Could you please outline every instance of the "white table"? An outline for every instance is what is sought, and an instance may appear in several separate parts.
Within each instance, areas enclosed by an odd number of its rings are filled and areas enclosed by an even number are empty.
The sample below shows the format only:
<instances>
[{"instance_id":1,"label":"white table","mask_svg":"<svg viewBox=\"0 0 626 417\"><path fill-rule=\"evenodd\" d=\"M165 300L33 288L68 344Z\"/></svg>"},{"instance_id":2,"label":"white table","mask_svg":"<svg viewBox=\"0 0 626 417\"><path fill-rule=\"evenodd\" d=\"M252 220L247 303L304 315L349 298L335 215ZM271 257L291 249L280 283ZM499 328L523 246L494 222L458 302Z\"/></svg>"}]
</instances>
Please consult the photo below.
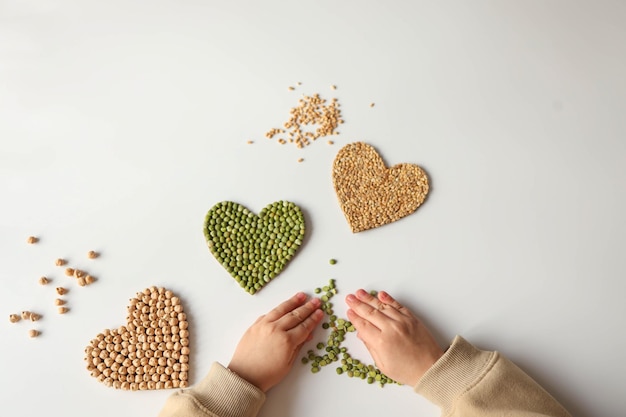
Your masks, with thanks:
<instances>
[{"instance_id":1,"label":"white table","mask_svg":"<svg viewBox=\"0 0 626 417\"><path fill-rule=\"evenodd\" d=\"M626 6L620 2L404 2L347 1L284 2L11 0L0 3L0 227L2 316L28 309L43 313L40 338L28 339L29 324L0 321L0 403L10 416L59 415L71 416L156 415L171 391L125 392L103 387L84 370L83 348L100 330L124 324L126 302L135 292L152 285L166 286L180 295L190 316L192 335L192 383L201 380L213 360L227 363L243 331L258 316L300 289L309 292L334 276L342 296L360 287L388 290L420 315L444 345L459 333L483 349L499 349L541 383L576 416L621 415L624 408L624 293L626 109ZM308 226L306 242L286 270L256 296L246 294L210 255L201 232L205 212L218 201L234 200L258 213L268 202L290 199L304 210ZM360 139L375 146L389 165L407 161L422 166L430 175L432 190L425 204L414 215L378 229L352 235L337 202L330 177L332 160L341 146ZM332 366L315 375L298 363L285 382L271 391L261 416L373 415L438 416L437 409L406 387L377 387L336 375ZM301 93L339 98L345 120L332 147L320 140L304 150L265 139L265 131L282 124ZM52 262L60 256L98 276L98 283L82 289L68 282L71 312L59 317L52 302L55 286L68 280ZM353 356L370 359L355 337L347 341ZM88 261L84 254L91 249L103 252L100 259ZM55 279L45 288L35 282L43 274ZM42 237L37 246L24 243L29 234ZM343 315L346 307L339 297L336 310ZM325 335L321 328L311 346Z\"/></svg>"}]
</instances>

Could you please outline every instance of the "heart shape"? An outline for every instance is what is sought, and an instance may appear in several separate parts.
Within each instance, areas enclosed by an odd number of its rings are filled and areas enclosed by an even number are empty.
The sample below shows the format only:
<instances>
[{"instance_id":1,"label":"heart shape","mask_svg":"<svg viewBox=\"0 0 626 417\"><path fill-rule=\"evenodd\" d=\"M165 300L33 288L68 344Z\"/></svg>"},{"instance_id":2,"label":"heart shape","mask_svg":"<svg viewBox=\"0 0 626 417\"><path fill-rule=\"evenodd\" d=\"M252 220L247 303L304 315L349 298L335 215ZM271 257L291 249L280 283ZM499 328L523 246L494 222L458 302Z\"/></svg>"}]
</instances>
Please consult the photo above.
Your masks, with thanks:
<instances>
[{"instance_id":1,"label":"heart shape","mask_svg":"<svg viewBox=\"0 0 626 417\"><path fill-rule=\"evenodd\" d=\"M362 142L357 142L346 145L339 151L334 160L332 173L334 186L340 205L351 228L354 233L378 227L393 222L414 212L424 201L429 190L428 178L425 172L417 165L404 163L387 168L380 156L372 146Z\"/></svg>"},{"instance_id":2,"label":"heart shape","mask_svg":"<svg viewBox=\"0 0 626 417\"><path fill-rule=\"evenodd\" d=\"M116 329L107 329L97 335L85 349L87 366L92 376L110 387L128 390L144 390L178 388L188 387L189 356L190 352L188 323L180 299L167 289L152 287L137 293L136 297L129 299L127 324Z\"/></svg>"},{"instance_id":3,"label":"heart shape","mask_svg":"<svg viewBox=\"0 0 626 417\"><path fill-rule=\"evenodd\" d=\"M213 206L206 215L204 225L204 233L210 251L217 260L248 293L254 294L278 275L292 258L303 241L305 232L304 217L299 207L293 203L285 201L274 202L263 208L258 216L236 202L224 201Z\"/></svg>"}]
</instances>

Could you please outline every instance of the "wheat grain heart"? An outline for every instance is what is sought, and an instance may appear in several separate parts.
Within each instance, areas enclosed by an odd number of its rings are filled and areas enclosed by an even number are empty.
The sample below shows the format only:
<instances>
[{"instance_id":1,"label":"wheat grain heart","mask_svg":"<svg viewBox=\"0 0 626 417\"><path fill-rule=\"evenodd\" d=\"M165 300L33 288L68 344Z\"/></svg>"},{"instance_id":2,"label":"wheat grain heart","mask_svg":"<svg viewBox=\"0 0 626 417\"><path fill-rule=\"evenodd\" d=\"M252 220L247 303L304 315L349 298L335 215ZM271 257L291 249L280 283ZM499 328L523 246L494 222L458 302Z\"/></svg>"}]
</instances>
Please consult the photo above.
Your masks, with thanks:
<instances>
[{"instance_id":1,"label":"wheat grain heart","mask_svg":"<svg viewBox=\"0 0 626 417\"><path fill-rule=\"evenodd\" d=\"M414 212L424 201L429 190L428 177L421 167L413 164L403 163L387 168L380 156L372 146L362 142L356 142L344 146L335 157L332 174L334 186L341 208L351 228L354 233L381 226L393 222Z\"/></svg>"},{"instance_id":2,"label":"wheat grain heart","mask_svg":"<svg viewBox=\"0 0 626 417\"><path fill-rule=\"evenodd\" d=\"M215 258L248 293L254 294L262 288L279 274L295 254L302 243L305 232L304 217L299 207L293 203L285 201L274 202L263 208L258 216L239 204L231 201L224 201L213 206L206 215L204 225L204 232L208 247Z\"/></svg>"},{"instance_id":3,"label":"wheat grain heart","mask_svg":"<svg viewBox=\"0 0 626 417\"><path fill-rule=\"evenodd\" d=\"M128 390L144 390L178 388L188 387L189 356L190 352L188 322L179 298L171 291L164 288L150 287L129 300L127 324L116 329L107 329L93 338L85 349L87 368L93 377L110 387Z\"/></svg>"}]
</instances>

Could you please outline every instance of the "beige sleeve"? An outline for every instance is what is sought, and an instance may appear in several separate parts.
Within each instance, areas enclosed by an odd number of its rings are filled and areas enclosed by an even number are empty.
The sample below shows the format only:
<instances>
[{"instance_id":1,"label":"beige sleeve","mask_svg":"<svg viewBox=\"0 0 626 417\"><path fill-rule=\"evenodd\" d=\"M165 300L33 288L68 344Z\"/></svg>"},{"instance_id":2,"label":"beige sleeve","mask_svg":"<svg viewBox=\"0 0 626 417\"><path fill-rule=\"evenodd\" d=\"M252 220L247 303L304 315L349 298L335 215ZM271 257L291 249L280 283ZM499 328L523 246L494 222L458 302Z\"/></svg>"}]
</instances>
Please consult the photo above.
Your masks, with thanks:
<instances>
[{"instance_id":1,"label":"beige sleeve","mask_svg":"<svg viewBox=\"0 0 626 417\"><path fill-rule=\"evenodd\" d=\"M199 383L189 389L179 391L170 396L158 417L255 417L265 401L265 394L256 387L218 363L213 363L208 375Z\"/></svg>"},{"instance_id":2,"label":"beige sleeve","mask_svg":"<svg viewBox=\"0 0 626 417\"><path fill-rule=\"evenodd\" d=\"M459 417L520 416L529 417L536 416L571 417L569 413L547 392L519 368L497 352L481 351L459 336L457 336L448 350L424 375L414 390L441 408L443 417Z\"/></svg>"}]
</instances>

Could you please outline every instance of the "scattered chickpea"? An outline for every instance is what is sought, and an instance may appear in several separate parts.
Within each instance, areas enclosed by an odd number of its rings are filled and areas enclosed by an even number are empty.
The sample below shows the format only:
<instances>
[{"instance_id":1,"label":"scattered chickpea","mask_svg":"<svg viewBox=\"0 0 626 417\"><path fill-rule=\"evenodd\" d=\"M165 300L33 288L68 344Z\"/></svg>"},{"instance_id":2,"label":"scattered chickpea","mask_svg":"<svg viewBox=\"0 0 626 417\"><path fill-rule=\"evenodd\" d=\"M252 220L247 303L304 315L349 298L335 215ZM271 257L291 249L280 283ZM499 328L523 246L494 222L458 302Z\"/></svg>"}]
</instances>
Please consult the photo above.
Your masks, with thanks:
<instances>
[{"instance_id":1,"label":"scattered chickpea","mask_svg":"<svg viewBox=\"0 0 626 417\"><path fill-rule=\"evenodd\" d=\"M249 140L248 139L247 144L250 144L248 145L255 143L251 140Z\"/></svg>"},{"instance_id":2,"label":"scattered chickpea","mask_svg":"<svg viewBox=\"0 0 626 417\"><path fill-rule=\"evenodd\" d=\"M85 278L81 277L77 279L77 284L82 287L84 287L86 285L86 281Z\"/></svg>"},{"instance_id":3,"label":"scattered chickpea","mask_svg":"<svg viewBox=\"0 0 626 417\"><path fill-rule=\"evenodd\" d=\"M56 258L55 265L58 266L62 266L66 264L68 262L65 259L59 258L57 260Z\"/></svg>"},{"instance_id":4,"label":"scattered chickpea","mask_svg":"<svg viewBox=\"0 0 626 417\"><path fill-rule=\"evenodd\" d=\"M333 145L334 143L334 141L330 140L327 141L328 145Z\"/></svg>"},{"instance_id":5,"label":"scattered chickpea","mask_svg":"<svg viewBox=\"0 0 626 417\"><path fill-rule=\"evenodd\" d=\"M27 311L22 311L21 316L21 318L25 320L29 320L30 318L31 312Z\"/></svg>"},{"instance_id":6,"label":"scattered chickpea","mask_svg":"<svg viewBox=\"0 0 626 417\"><path fill-rule=\"evenodd\" d=\"M39 314L35 313L31 313L30 316L30 320L33 322L38 321L42 316Z\"/></svg>"},{"instance_id":7,"label":"scattered chickpea","mask_svg":"<svg viewBox=\"0 0 626 417\"><path fill-rule=\"evenodd\" d=\"M90 259L94 259L99 257L99 253L92 250L87 253L87 257Z\"/></svg>"},{"instance_id":8,"label":"scattered chickpea","mask_svg":"<svg viewBox=\"0 0 626 417\"><path fill-rule=\"evenodd\" d=\"M65 273L66 276L73 276L75 272L76 271L72 268L68 268L70 267L66 268Z\"/></svg>"},{"instance_id":9,"label":"scattered chickpea","mask_svg":"<svg viewBox=\"0 0 626 417\"><path fill-rule=\"evenodd\" d=\"M58 287L57 286L56 291L59 295L63 295L70 291L63 287Z\"/></svg>"},{"instance_id":10,"label":"scattered chickpea","mask_svg":"<svg viewBox=\"0 0 626 417\"><path fill-rule=\"evenodd\" d=\"M64 314L68 312L69 310L69 308L62 306L64 307L59 307L58 309L58 313L60 314Z\"/></svg>"},{"instance_id":11,"label":"scattered chickpea","mask_svg":"<svg viewBox=\"0 0 626 417\"><path fill-rule=\"evenodd\" d=\"M15 314L10 314L9 317L9 321L12 323L16 323L20 321L21 319L21 317L19 315Z\"/></svg>"},{"instance_id":12,"label":"scattered chickpea","mask_svg":"<svg viewBox=\"0 0 626 417\"><path fill-rule=\"evenodd\" d=\"M61 306L65 304L66 302L65 300L57 298L55 301L55 305L57 306Z\"/></svg>"},{"instance_id":13,"label":"scattered chickpea","mask_svg":"<svg viewBox=\"0 0 626 417\"><path fill-rule=\"evenodd\" d=\"M40 333L39 331L35 329L31 329L30 331L29 329L29 336L32 338L36 337L40 335Z\"/></svg>"},{"instance_id":14,"label":"scattered chickpea","mask_svg":"<svg viewBox=\"0 0 626 417\"><path fill-rule=\"evenodd\" d=\"M85 283L87 285L91 284L95 282L95 278L94 277L90 275L86 275L85 279L84 277Z\"/></svg>"},{"instance_id":15,"label":"scattered chickpea","mask_svg":"<svg viewBox=\"0 0 626 417\"><path fill-rule=\"evenodd\" d=\"M75 278L81 278L85 276L86 275L84 271L77 269L75 269L73 274Z\"/></svg>"},{"instance_id":16,"label":"scattered chickpea","mask_svg":"<svg viewBox=\"0 0 626 417\"><path fill-rule=\"evenodd\" d=\"M50 281L47 277L43 276L39 279L39 284L42 285L47 285Z\"/></svg>"},{"instance_id":17,"label":"scattered chickpea","mask_svg":"<svg viewBox=\"0 0 626 417\"><path fill-rule=\"evenodd\" d=\"M334 90L338 89L337 88L335 85L331 85L331 89Z\"/></svg>"},{"instance_id":18,"label":"scattered chickpea","mask_svg":"<svg viewBox=\"0 0 626 417\"><path fill-rule=\"evenodd\" d=\"M40 239L34 236L29 236L27 239L27 243L30 244L34 244L38 242L39 240Z\"/></svg>"},{"instance_id":19,"label":"scattered chickpea","mask_svg":"<svg viewBox=\"0 0 626 417\"><path fill-rule=\"evenodd\" d=\"M296 89L292 86L290 86L289 85L288 90L292 91Z\"/></svg>"},{"instance_id":20,"label":"scattered chickpea","mask_svg":"<svg viewBox=\"0 0 626 417\"><path fill-rule=\"evenodd\" d=\"M304 158L299 158L298 161L300 163L304 161Z\"/></svg>"},{"instance_id":21,"label":"scattered chickpea","mask_svg":"<svg viewBox=\"0 0 626 417\"><path fill-rule=\"evenodd\" d=\"M369 103L371 104L368 106L373 107L375 106L375 103L371 102L373 103Z\"/></svg>"}]
</instances>

